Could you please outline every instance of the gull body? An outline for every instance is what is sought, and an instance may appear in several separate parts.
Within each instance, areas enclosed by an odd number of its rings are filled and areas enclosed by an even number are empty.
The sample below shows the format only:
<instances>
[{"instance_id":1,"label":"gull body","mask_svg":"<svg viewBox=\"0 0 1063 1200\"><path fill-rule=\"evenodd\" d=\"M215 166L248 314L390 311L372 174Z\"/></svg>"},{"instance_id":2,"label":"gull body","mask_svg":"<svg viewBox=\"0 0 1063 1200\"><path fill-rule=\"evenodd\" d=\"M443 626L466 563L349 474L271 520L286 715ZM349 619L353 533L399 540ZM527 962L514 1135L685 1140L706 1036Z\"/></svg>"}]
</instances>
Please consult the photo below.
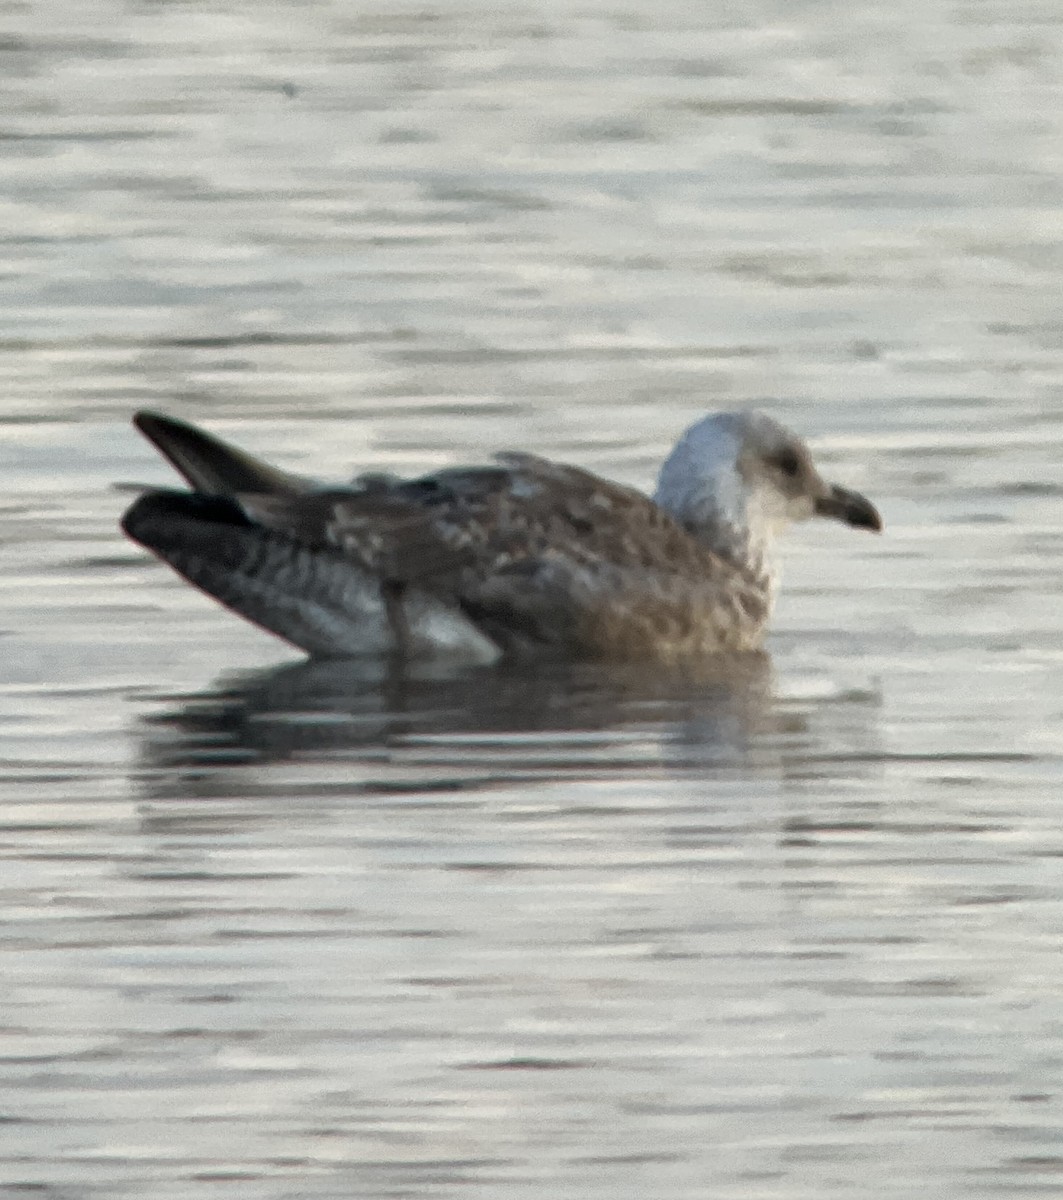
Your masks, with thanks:
<instances>
[{"instance_id":1,"label":"gull body","mask_svg":"<svg viewBox=\"0 0 1063 1200\"><path fill-rule=\"evenodd\" d=\"M580 469L526 454L501 454L492 466L447 469L409 482L371 475L344 486L330 486L276 469L192 425L146 411L133 421L181 473L193 490L148 490L124 515L122 528L196 586L249 620L317 657L338 657L393 650L405 655L454 650L477 657L558 655L587 658L680 660L689 656L758 650L764 638L776 591L774 540L789 524L818 516L877 532L882 522L871 503L860 494L823 481L804 442L763 412L710 414L687 429L664 462L653 498Z\"/></svg>"}]
</instances>

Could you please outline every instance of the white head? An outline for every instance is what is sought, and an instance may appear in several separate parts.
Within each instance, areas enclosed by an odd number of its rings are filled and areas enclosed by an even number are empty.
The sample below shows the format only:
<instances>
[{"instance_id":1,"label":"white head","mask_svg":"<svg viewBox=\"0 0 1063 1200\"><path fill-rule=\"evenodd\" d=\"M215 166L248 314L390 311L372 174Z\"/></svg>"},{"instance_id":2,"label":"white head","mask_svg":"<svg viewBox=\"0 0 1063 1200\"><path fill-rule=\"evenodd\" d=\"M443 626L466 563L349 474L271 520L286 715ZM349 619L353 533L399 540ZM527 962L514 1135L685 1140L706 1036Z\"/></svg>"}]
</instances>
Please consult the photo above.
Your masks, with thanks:
<instances>
[{"instance_id":1,"label":"white head","mask_svg":"<svg viewBox=\"0 0 1063 1200\"><path fill-rule=\"evenodd\" d=\"M775 537L791 523L817 516L831 517L856 527L881 530L881 518L869 501L860 494L826 483L814 467L806 443L765 414L756 411L714 414L701 419L685 432L661 468L654 499L692 533L714 550L760 575L772 576L770 551Z\"/></svg>"}]
</instances>

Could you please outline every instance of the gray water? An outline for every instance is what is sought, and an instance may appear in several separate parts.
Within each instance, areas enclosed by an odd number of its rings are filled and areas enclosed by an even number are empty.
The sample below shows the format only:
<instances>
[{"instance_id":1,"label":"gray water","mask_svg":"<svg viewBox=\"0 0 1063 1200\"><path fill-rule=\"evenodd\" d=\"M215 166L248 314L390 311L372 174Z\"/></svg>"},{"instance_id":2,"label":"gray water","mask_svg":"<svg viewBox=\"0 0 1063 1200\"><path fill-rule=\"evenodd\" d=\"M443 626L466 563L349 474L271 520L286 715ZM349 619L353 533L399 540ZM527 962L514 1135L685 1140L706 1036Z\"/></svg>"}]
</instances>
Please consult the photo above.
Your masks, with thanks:
<instances>
[{"instance_id":1,"label":"gray water","mask_svg":"<svg viewBox=\"0 0 1063 1200\"><path fill-rule=\"evenodd\" d=\"M129 0L50 0L0 9L0 838L0 1193L70 1200L105 1197L859 1200L1058 1195L1063 1177L1063 887L1061 882L1063 365L1063 11L1055 3L561 3L142 4ZM827 475L871 495L888 525L881 539L829 526L791 536L769 660L745 671L517 670L313 666L204 599L119 536L120 482L172 479L127 421L143 405L201 422L290 469L342 477L366 468L412 472L522 446L645 487L681 427L706 409L761 405L810 438Z\"/></svg>"}]
</instances>

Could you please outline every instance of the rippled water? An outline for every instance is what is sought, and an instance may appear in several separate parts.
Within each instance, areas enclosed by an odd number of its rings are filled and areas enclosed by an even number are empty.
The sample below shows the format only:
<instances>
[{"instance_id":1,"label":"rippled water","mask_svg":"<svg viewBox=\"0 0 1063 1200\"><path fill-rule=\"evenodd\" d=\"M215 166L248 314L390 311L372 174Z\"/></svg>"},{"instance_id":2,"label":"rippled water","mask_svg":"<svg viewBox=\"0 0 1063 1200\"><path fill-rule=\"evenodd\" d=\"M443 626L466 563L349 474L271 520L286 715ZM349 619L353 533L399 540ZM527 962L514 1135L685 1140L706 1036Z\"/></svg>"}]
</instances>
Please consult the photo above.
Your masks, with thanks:
<instances>
[{"instance_id":1,"label":"rippled water","mask_svg":"<svg viewBox=\"0 0 1063 1200\"><path fill-rule=\"evenodd\" d=\"M1063 282L1063 15L1054 3L584 5L150 4L49 0L5 7L0 45L0 812L2 820L0 1191L54 1197L505 1197L777 1200L1058 1195L1063 1167L1063 886L1060 882ZM127 419L141 405L197 420L292 469L343 476L364 468L410 471L525 446L645 487L678 431L702 410L759 403L810 437L828 474L873 496L888 523L881 540L829 527L795 532L770 657L741 671L503 670L312 666L203 599L119 537L120 482L169 478Z\"/></svg>"}]
</instances>

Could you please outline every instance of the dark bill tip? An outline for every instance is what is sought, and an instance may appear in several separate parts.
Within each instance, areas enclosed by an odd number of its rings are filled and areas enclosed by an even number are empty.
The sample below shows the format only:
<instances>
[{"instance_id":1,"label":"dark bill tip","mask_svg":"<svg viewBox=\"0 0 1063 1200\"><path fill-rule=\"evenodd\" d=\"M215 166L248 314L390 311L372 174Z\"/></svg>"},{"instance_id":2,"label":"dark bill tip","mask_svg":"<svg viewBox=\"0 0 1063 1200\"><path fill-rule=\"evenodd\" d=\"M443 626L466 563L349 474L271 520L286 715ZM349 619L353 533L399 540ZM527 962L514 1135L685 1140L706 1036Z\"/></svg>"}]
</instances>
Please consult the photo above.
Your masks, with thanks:
<instances>
[{"instance_id":1,"label":"dark bill tip","mask_svg":"<svg viewBox=\"0 0 1063 1200\"><path fill-rule=\"evenodd\" d=\"M859 493L834 485L828 495L816 501L816 515L843 521L852 527L879 532L883 529L881 516L868 499Z\"/></svg>"}]
</instances>

